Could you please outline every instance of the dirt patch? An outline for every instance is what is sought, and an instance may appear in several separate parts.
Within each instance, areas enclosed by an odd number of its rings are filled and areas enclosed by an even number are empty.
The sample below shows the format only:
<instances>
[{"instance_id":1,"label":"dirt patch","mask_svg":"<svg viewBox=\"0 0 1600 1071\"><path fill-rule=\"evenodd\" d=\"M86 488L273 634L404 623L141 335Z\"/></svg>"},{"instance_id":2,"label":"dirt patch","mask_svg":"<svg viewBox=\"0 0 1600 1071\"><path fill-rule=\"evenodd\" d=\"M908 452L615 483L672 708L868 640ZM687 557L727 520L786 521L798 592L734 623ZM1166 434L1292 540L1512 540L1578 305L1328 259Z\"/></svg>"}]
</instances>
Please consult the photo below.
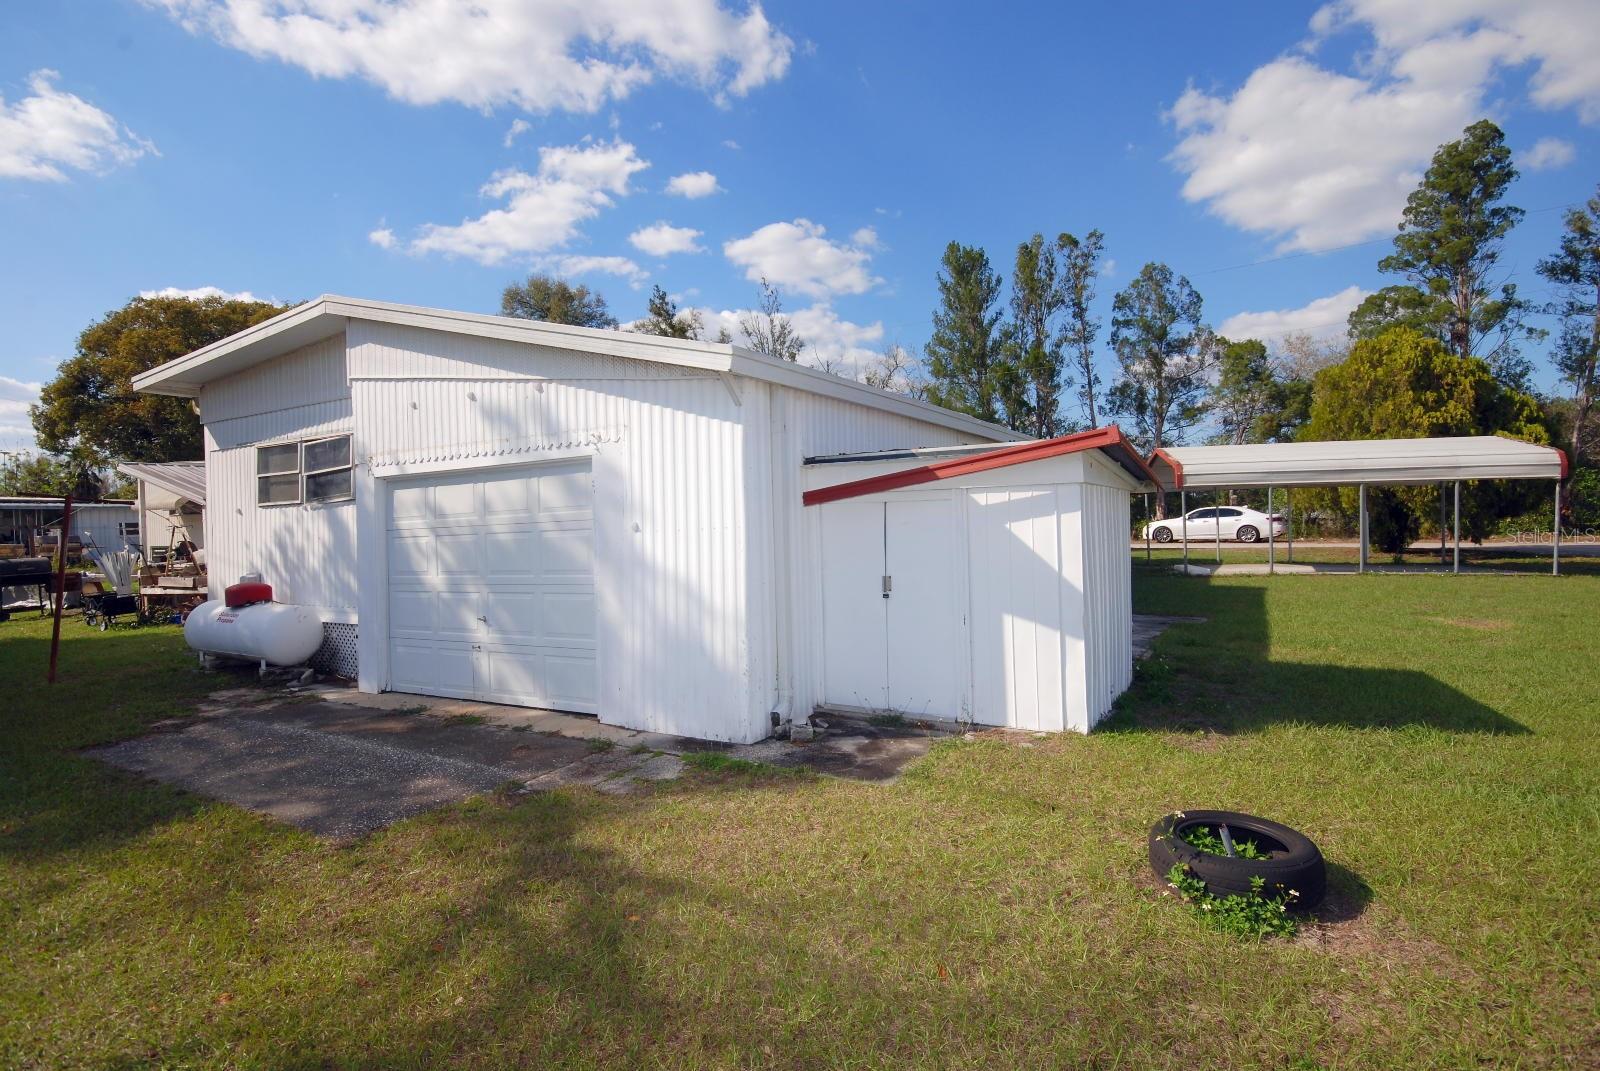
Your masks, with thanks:
<instances>
[{"instance_id":1,"label":"dirt patch","mask_svg":"<svg viewBox=\"0 0 1600 1071\"><path fill-rule=\"evenodd\" d=\"M1512 627L1512 623L1506 620L1496 619L1451 617L1441 617L1432 619L1443 624L1480 631L1501 631Z\"/></svg>"}]
</instances>

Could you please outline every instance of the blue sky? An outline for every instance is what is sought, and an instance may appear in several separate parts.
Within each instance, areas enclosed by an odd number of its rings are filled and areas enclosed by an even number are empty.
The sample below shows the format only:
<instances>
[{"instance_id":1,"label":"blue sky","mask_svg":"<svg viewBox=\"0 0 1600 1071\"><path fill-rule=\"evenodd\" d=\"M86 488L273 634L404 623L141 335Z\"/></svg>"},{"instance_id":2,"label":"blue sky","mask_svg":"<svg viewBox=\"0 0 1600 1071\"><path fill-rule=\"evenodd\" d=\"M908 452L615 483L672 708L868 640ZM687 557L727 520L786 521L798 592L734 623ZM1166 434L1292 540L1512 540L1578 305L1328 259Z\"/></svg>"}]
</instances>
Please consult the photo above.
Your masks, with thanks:
<instances>
[{"instance_id":1,"label":"blue sky","mask_svg":"<svg viewBox=\"0 0 1600 1071\"><path fill-rule=\"evenodd\" d=\"M211 287L289 302L327 292L494 312L501 286L537 266L598 287L621 319L638 316L653 282L718 322L753 304L760 274L776 280L815 354L854 364L895 340L919 351L928 334L939 253L950 239L984 246L1001 268L1032 232L1104 230L1109 258L1100 305L1148 260L1166 260L1204 295L1207 320L1232 334L1337 333L1351 303L1386 280L1374 270L1407 192L1436 144L1483 115L1502 123L1523 172L1511 200L1531 212L1505 248L1505 273L1539 299L1535 261L1554 247L1563 207L1588 197L1600 176L1600 6L1583 0L1344 0L1324 7L1267 2L1149 5L772 4L763 8L705 0L479 0L475 17L442 0L87 0L8 7L0 55L0 449L30 442L23 406L89 322L141 292Z\"/></svg>"}]
</instances>

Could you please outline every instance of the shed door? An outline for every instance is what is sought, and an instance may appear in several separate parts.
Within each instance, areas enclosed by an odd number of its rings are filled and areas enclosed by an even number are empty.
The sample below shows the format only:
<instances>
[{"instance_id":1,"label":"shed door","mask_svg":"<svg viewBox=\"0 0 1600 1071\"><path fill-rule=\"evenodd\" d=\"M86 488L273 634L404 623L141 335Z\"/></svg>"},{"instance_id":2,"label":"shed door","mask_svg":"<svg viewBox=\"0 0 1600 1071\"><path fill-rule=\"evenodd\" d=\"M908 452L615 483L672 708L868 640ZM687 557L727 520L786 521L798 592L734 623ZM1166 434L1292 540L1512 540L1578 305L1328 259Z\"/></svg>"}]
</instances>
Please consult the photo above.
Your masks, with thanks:
<instances>
[{"instance_id":1,"label":"shed door","mask_svg":"<svg viewBox=\"0 0 1600 1071\"><path fill-rule=\"evenodd\" d=\"M390 690L594 713L597 705L592 480L587 461L516 468L492 474L468 473L396 483L391 489L388 540Z\"/></svg>"},{"instance_id":2,"label":"shed door","mask_svg":"<svg viewBox=\"0 0 1600 1071\"><path fill-rule=\"evenodd\" d=\"M825 505L822 513L823 547L825 700L838 705L951 719L961 716L962 622L957 585L954 504L949 498L878 501L849 500Z\"/></svg>"}]
</instances>

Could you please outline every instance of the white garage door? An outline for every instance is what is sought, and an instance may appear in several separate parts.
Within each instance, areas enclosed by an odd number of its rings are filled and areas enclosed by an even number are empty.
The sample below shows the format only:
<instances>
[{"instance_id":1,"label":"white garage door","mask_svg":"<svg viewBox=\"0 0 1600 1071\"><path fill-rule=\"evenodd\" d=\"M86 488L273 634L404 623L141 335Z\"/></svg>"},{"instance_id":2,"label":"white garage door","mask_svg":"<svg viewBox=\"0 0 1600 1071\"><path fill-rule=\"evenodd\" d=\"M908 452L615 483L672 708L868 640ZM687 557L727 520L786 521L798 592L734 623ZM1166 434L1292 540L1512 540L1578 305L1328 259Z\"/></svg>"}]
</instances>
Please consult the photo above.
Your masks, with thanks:
<instances>
[{"instance_id":1,"label":"white garage door","mask_svg":"<svg viewBox=\"0 0 1600 1071\"><path fill-rule=\"evenodd\" d=\"M390 690L586 712L596 711L597 693L593 551L592 477L587 461L395 482L391 489L388 540Z\"/></svg>"}]
</instances>

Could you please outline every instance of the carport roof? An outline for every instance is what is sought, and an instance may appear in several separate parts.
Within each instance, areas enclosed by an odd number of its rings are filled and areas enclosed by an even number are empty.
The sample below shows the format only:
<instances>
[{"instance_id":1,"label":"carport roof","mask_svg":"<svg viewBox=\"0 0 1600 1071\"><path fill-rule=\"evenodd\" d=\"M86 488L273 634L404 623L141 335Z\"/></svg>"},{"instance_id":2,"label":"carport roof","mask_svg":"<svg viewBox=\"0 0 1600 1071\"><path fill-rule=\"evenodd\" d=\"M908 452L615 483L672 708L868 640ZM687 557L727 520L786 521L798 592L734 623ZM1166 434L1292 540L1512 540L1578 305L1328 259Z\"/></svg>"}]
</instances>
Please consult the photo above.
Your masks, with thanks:
<instances>
[{"instance_id":1,"label":"carport roof","mask_svg":"<svg viewBox=\"0 0 1600 1071\"><path fill-rule=\"evenodd\" d=\"M1160 448L1150 457L1150 464L1163 486L1176 490L1241 489L1256 487L1351 486L1363 484L1427 484L1476 479L1563 479L1567 473L1567 459L1562 450L1497 436L1299 442L1267 444Z\"/></svg>"}]
</instances>

